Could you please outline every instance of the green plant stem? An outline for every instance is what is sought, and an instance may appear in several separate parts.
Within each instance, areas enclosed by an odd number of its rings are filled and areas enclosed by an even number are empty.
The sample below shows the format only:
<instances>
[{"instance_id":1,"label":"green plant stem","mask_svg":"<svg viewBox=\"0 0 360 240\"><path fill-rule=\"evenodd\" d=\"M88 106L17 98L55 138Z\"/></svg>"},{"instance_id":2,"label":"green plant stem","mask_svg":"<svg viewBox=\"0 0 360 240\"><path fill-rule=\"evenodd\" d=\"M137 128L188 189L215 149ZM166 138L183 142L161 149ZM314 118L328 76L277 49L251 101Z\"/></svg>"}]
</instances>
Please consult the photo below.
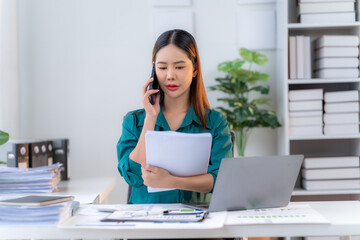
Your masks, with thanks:
<instances>
[{"instance_id":1,"label":"green plant stem","mask_svg":"<svg viewBox=\"0 0 360 240\"><path fill-rule=\"evenodd\" d=\"M235 132L235 137L236 135L235 141L237 149L238 155L240 156L244 156L245 154L246 145L248 140L248 138L250 134L252 129L250 128L244 128Z\"/></svg>"}]
</instances>

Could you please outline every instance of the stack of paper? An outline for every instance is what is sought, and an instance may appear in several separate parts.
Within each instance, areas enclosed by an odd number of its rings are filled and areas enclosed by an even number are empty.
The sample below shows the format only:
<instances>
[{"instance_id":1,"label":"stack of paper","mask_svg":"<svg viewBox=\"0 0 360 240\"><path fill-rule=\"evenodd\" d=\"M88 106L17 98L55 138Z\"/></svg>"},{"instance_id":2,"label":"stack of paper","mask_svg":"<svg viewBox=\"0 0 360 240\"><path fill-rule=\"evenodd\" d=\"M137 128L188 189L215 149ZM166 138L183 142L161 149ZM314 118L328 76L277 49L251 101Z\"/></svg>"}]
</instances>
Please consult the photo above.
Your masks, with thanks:
<instances>
[{"instance_id":1,"label":"stack of paper","mask_svg":"<svg viewBox=\"0 0 360 240\"><path fill-rule=\"evenodd\" d=\"M338 156L336 157L309 157L305 158L302 168L302 186L307 190L333 190L356 189L360 189L360 169L359 156Z\"/></svg>"},{"instance_id":2,"label":"stack of paper","mask_svg":"<svg viewBox=\"0 0 360 240\"><path fill-rule=\"evenodd\" d=\"M290 136L294 137L303 136L317 136L322 135L323 119L323 89L299 89L294 90L289 90L289 130Z\"/></svg>"},{"instance_id":3,"label":"stack of paper","mask_svg":"<svg viewBox=\"0 0 360 240\"><path fill-rule=\"evenodd\" d=\"M324 107L325 114L324 115L324 135L341 135L352 134L354 135L359 134L359 90L348 90L346 91L341 91L325 92L324 97L325 102Z\"/></svg>"},{"instance_id":4,"label":"stack of paper","mask_svg":"<svg viewBox=\"0 0 360 240\"><path fill-rule=\"evenodd\" d=\"M50 166L46 166L33 168L25 168L4 167L0 167L0 193L43 193L52 192L57 190L57 185L60 180L60 168L62 165L61 163L57 163Z\"/></svg>"},{"instance_id":5,"label":"stack of paper","mask_svg":"<svg viewBox=\"0 0 360 240\"><path fill-rule=\"evenodd\" d=\"M72 210L71 206L73 197L69 196L27 196L23 197L0 201L0 225L44 225L48 226L55 225L61 223L67 219L72 215Z\"/></svg>"},{"instance_id":6,"label":"stack of paper","mask_svg":"<svg viewBox=\"0 0 360 240\"><path fill-rule=\"evenodd\" d=\"M330 1L308 0L298 0L298 11L299 19L300 23L310 24L317 23L324 23L328 24L335 23L348 23L355 22L355 0Z\"/></svg>"},{"instance_id":7,"label":"stack of paper","mask_svg":"<svg viewBox=\"0 0 360 240\"><path fill-rule=\"evenodd\" d=\"M320 78L357 78L359 75L359 58L359 37L356 35L323 35L315 41L315 77Z\"/></svg>"}]
</instances>

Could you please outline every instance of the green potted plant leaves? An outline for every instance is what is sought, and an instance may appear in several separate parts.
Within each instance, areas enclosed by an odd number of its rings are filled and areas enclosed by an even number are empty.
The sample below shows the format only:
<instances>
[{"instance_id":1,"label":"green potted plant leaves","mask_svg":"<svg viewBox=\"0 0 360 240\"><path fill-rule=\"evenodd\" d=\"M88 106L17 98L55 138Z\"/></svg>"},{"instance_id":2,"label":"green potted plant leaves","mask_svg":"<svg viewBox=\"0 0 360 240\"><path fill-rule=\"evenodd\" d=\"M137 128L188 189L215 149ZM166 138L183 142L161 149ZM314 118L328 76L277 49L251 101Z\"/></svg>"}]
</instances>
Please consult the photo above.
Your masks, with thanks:
<instances>
[{"instance_id":1,"label":"green potted plant leaves","mask_svg":"<svg viewBox=\"0 0 360 240\"><path fill-rule=\"evenodd\" d=\"M258 82L266 82L269 78L268 74L259 72L251 69L253 64L264 65L269 61L266 56L255 51L252 51L242 47L239 51L241 57L232 61L221 62L218 66L218 70L226 73L226 76L221 78L216 78L217 84L210 87L210 90L217 90L223 92L229 96L222 98L218 98L218 100L226 103L228 107L219 107L217 108L227 119L230 129L235 132L235 141L238 153L240 156L244 156L247 141L252 129L258 127L267 127L276 128L281 126L274 111L259 108L262 105L266 105L270 103L271 99L264 96L269 94L270 86L258 84ZM252 99L251 100L249 94L254 92L260 93L259 97Z\"/></svg>"},{"instance_id":2,"label":"green potted plant leaves","mask_svg":"<svg viewBox=\"0 0 360 240\"><path fill-rule=\"evenodd\" d=\"M9 134L0 130L0 146L6 143L9 139ZM0 160L0 165L3 164L7 164L7 163Z\"/></svg>"}]
</instances>

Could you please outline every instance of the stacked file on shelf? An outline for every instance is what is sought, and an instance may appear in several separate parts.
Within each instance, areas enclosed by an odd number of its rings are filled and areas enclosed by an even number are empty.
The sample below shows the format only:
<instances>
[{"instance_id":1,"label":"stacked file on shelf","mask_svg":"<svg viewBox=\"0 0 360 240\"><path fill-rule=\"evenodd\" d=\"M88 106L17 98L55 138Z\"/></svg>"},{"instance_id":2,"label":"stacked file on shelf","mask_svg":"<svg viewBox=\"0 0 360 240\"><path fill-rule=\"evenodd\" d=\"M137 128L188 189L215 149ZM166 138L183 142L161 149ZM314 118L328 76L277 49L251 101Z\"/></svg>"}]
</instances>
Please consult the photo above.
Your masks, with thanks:
<instances>
[{"instance_id":1,"label":"stacked file on shelf","mask_svg":"<svg viewBox=\"0 0 360 240\"><path fill-rule=\"evenodd\" d=\"M45 193L52 192L57 190L57 185L60 181L60 168L62 165L61 163L57 163L50 166L45 166L33 168L24 168L4 167L0 167L0 194L7 193Z\"/></svg>"},{"instance_id":2,"label":"stacked file on shelf","mask_svg":"<svg viewBox=\"0 0 360 240\"><path fill-rule=\"evenodd\" d=\"M312 70L311 69L311 42L309 36L303 36L300 35L296 36L289 36L289 47L288 51L289 61L289 79L310 79Z\"/></svg>"},{"instance_id":3,"label":"stacked file on shelf","mask_svg":"<svg viewBox=\"0 0 360 240\"><path fill-rule=\"evenodd\" d=\"M0 203L0 225L4 226L25 226L29 225L34 226L55 226L63 222L67 219L72 216L72 201L74 198L70 196L38 196L35 195L31 196L26 196L10 199L1 200ZM46 202L42 201L45 199L56 199L54 202L54 200Z\"/></svg>"},{"instance_id":4,"label":"stacked file on shelf","mask_svg":"<svg viewBox=\"0 0 360 240\"><path fill-rule=\"evenodd\" d=\"M289 116L290 136L294 137L301 136L317 136L322 135L323 131L323 89L306 89L302 90L289 90Z\"/></svg>"},{"instance_id":5,"label":"stacked file on shelf","mask_svg":"<svg viewBox=\"0 0 360 240\"><path fill-rule=\"evenodd\" d=\"M315 77L320 78L357 78L359 75L359 36L355 35L323 35L315 41L315 63L314 67L315 73Z\"/></svg>"},{"instance_id":6,"label":"stacked file on shelf","mask_svg":"<svg viewBox=\"0 0 360 240\"><path fill-rule=\"evenodd\" d=\"M355 14L355 1L353 0L332 1L306 0L299 0L298 6L298 10L299 22L307 24L318 23L325 23L329 24L334 23L344 23L355 22L356 19Z\"/></svg>"},{"instance_id":7,"label":"stacked file on shelf","mask_svg":"<svg viewBox=\"0 0 360 240\"><path fill-rule=\"evenodd\" d=\"M359 90L349 90L347 91L343 91L325 92L324 97L324 112L324 135L334 135L359 134Z\"/></svg>"},{"instance_id":8,"label":"stacked file on shelf","mask_svg":"<svg viewBox=\"0 0 360 240\"><path fill-rule=\"evenodd\" d=\"M302 168L302 185L304 189L309 190L333 190L356 189L360 189L360 173L359 156L341 156L337 157L305 157Z\"/></svg>"}]
</instances>

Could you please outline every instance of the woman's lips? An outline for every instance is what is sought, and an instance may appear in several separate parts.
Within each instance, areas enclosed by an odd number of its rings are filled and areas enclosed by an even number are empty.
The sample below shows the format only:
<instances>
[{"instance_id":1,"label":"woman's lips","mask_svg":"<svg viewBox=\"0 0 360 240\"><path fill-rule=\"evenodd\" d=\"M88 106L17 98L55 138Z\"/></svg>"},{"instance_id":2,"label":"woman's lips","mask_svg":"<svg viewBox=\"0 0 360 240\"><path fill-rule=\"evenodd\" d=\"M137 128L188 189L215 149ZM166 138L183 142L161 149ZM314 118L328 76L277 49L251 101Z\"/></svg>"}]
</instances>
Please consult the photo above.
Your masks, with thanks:
<instances>
[{"instance_id":1,"label":"woman's lips","mask_svg":"<svg viewBox=\"0 0 360 240\"><path fill-rule=\"evenodd\" d=\"M167 87L167 89L171 91L175 91L176 90L180 87L179 86L174 84L169 84L165 86Z\"/></svg>"}]
</instances>

